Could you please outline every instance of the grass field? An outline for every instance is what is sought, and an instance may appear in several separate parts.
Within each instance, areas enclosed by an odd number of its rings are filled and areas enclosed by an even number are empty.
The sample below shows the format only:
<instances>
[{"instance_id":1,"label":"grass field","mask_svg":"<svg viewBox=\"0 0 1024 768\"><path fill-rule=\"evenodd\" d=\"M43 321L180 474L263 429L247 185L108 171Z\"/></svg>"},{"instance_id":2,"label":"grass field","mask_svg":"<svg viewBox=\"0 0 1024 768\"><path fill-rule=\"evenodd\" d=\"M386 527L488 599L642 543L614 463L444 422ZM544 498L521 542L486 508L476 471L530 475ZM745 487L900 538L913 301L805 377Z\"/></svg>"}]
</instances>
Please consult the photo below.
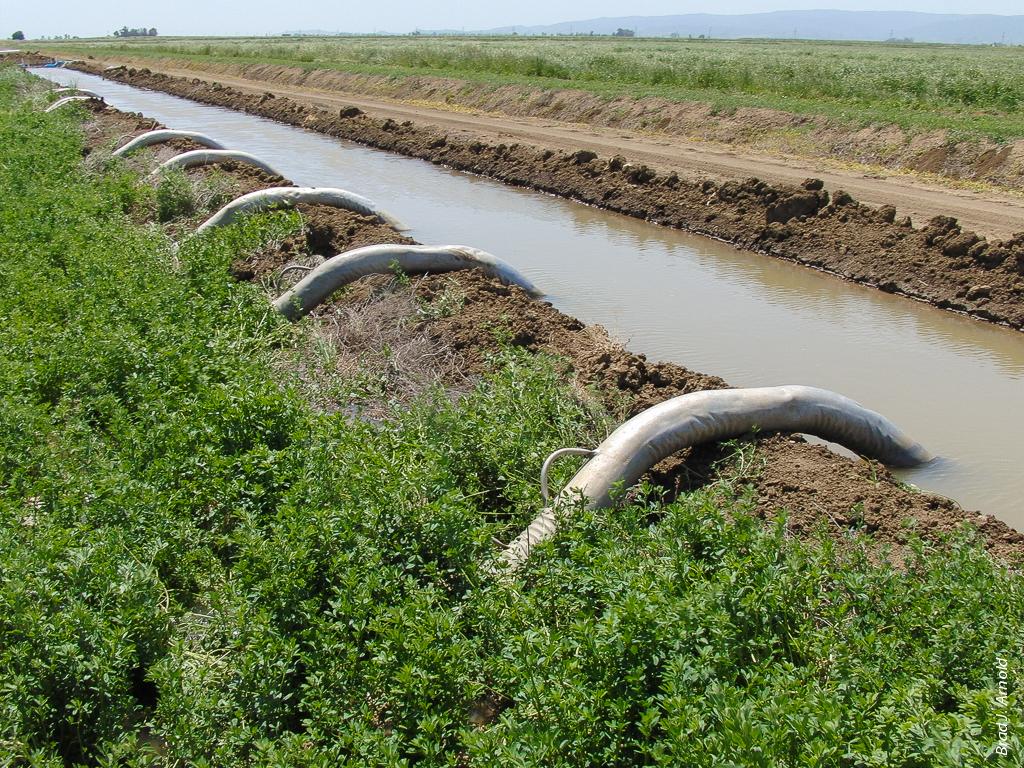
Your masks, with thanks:
<instances>
[{"instance_id":1,"label":"grass field","mask_svg":"<svg viewBox=\"0 0 1024 768\"><path fill-rule=\"evenodd\" d=\"M386 37L372 38L151 39L62 43L60 49L94 54L171 55L200 60L283 64L387 75L434 75L487 83L583 89L606 96L659 96L674 100L710 102L723 111L740 107L765 107L803 114L823 115L856 124L891 123L912 129L950 128L962 137L984 136L1001 140L1024 137L1024 48L1008 47L785 41L622 40L610 38L442 38Z\"/></svg>"},{"instance_id":2,"label":"grass field","mask_svg":"<svg viewBox=\"0 0 1024 768\"><path fill-rule=\"evenodd\" d=\"M801 541L749 515L744 482L730 477L667 505L649 488L622 509L578 515L514 578L496 581L488 571L496 536L508 540L541 506L536 478L542 459L557 446L594 443L604 427L601 415L561 378L553 362L509 349L495 356L490 372L457 401L435 390L374 420L313 408L292 360L309 346L316 321L290 326L269 310L263 287L228 277L233 259L297 229L298 214L266 214L172 248L167 232L189 211L180 188L155 190L124 162L95 153L83 163L82 109L44 114L25 74L0 68L0 541L0 765L7 766L679 766L1011 766L1024 748L1024 584L1019 573L992 561L966 531L944 548L917 544L902 568L874 564L856 542ZM1007 757L996 752L1005 722Z\"/></svg>"}]
</instances>

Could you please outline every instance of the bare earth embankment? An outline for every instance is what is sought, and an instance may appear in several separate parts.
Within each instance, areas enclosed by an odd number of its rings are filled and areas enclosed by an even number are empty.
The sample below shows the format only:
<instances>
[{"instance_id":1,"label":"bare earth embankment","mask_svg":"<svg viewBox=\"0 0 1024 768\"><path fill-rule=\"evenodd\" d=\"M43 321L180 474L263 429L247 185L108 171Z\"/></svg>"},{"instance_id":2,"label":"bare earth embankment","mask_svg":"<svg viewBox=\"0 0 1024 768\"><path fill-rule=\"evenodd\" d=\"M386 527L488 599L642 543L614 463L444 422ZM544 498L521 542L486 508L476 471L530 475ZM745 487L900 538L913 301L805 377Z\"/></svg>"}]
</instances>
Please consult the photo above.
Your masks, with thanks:
<instances>
[{"instance_id":1,"label":"bare earth embankment","mask_svg":"<svg viewBox=\"0 0 1024 768\"><path fill-rule=\"evenodd\" d=\"M775 109L750 107L724 111L702 102L676 101L658 97L609 99L575 89L543 89L511 84L497 88L451 78L423 76L395 77L272 64L236 64L167 59L154 61L133 59L131 63L174 75L192 73L237 86L266 82L276 89L295 89L295 94L362 96L377 108L403 106L424 111L431 110L484 119L498 130L507 130L501 117L555 133L584 131L603 143L620 145L620 150L648 151L654 158L685 159L697 172L761 176L771 181L793 180L802 169L822 169L865 202L875 202L875 191L903 186L929 188L923 180L972 183L989 186L994 199L999 188L1024 192L1024 140L997 142L990 139L958 141L943 129L913 133L889 123L860 127ZM898 178L900 172L917 173L919 178ZM1005 197L1006 203L1024 203L1019 197Z\"/></svg>"},{"instance_id":2,"label":"bare earth embankment","mask_svg":"<svg viewBox=\"0 0 1024 768\"><path fill-rule=\"evenodd\" d=\"M600 326L588 326L517 289L471 271L404 280L381 276L364 278L312 313L311 320L337 348L339 370L373 363L387 373L390 398L433 382L457 392L488 369L488 357L506 342L534 353L554 354L566 362L565 373L582 389L590 389L604 406L623 419L665 399L687 392L728 387L724 380L670 363L651 362L615 343ZM907 488L874 461L852 461L792 436L758 438L756 457L741 479L751 487L752 511L768 520L786 509L792 534L815 536L823 524L839 542L866 531L879 548L891 548L898 560L911 531L932 541L966 523L976 526L992 555L1012 561L1024 555L1024 536L992 517L964 511L947 499ZM240 256L231 267L235 279L261 282L276 291L282 287L281 268L291 264L314 264L335 253L364 245L412 241L369 217L323 206L300 206L303 230L262 250ZM714 445L671 458L655 469L651 478L670 489L693 488L713 482L719 477L715 462L728 454ZM101 152L157 125L153 120L93 105L93 118L85 125L90 149ZM287 182L247 167L229 165L215 172L231 179L231 196ZM172 153L193 148L185 141L174 146L154 147L136 154L131 162L145 170ZM322 402L320 408L351 408L351 403ZM198 179L211 171L199 167L186 173ZM195 225L194 217L180 223L183 231Z\"/></svg>"}]
</instances>

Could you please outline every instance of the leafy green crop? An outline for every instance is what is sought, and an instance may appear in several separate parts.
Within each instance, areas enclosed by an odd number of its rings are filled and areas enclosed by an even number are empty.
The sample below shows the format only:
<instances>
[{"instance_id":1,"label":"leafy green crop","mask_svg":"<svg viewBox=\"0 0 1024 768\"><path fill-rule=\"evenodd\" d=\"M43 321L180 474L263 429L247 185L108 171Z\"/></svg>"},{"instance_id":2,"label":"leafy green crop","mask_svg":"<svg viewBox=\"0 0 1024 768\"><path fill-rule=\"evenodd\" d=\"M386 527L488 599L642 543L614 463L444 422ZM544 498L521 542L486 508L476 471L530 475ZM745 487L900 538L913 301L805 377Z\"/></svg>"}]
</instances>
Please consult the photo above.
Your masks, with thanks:
<instances>
[{"instance_id":1,"label":"leafy green crop","mask_svg":"<svg viewBox=\"0 0 1024 768\"><path fill-rule=\"evenodd\" d=\"M314 410L274 355L307 337L271 312L261 287L232 281L227 268L238 255L295 229L294 214L263 215L172 249L160 226L132 222L153 201L144 184L115 162L102 173L82 168L81 113L40 114L22 96L25 75L0 69L0 556L0 765L437 765L685 765L842 766L1017 765L1023 748L1024 594L1020 575L989 559L967 531L943 547L919 546L902 569L871 563L854 543L839 551L825 540L800 543L750 517L742 483L721 483L664 505L652 491L622 509L576 515L515 579L495 580L487 570L498 540L513 537L541 506L536 479L542 459L554 448L599 441L604 419L563 383L557 362L507 349L469 393L456 401L436 391L376 422ZM1006 661L1006 700L998 699L1000 660ZM1008 757L995 752L1005 717ZM573 470L560 463L556 484Z\"/></svg>"}]
</instances>

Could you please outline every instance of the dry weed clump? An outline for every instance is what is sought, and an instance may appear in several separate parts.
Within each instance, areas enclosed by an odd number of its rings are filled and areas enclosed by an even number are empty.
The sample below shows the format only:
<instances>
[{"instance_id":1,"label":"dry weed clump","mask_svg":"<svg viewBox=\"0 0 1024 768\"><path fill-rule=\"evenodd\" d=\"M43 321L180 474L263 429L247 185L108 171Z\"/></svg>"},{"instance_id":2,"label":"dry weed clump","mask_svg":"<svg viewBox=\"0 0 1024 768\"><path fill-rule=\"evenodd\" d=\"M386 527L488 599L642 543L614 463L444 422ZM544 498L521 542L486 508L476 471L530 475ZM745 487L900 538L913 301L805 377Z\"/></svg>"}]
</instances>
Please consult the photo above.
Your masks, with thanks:
<instances>
[{"instance_id":1,"label":"dry weed clump","mask_svg":"<svg viewBox=\"0 0 1024 768\"><path fill-rule=\"evenodd\" d=\"M464 358L449 345L429 334L424 323L424 309L416 296L415 286L405 277L371 277L354 284L335 301L314 314L306 342L285 364L297 371L314 406L325 411L344 410L361 418L380 420L411 403L429 390L443 389L452 400L468 391L476 377L467 371Z\"/></svg>"}]
</instances>

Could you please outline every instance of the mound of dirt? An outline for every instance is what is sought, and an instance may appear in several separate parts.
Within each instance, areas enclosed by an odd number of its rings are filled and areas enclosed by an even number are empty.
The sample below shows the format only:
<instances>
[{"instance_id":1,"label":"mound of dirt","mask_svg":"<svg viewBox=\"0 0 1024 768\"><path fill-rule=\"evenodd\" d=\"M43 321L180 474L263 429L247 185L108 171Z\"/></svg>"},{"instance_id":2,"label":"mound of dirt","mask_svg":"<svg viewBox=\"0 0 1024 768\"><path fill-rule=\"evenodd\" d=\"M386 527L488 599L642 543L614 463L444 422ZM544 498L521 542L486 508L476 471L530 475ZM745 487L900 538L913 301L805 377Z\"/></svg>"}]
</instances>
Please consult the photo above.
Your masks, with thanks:
<instances>
[{"instance_id":1,"label":"mound of dirt","mask_svg":"<svg viewBox=\"0 0 1024 768\"><path fill-rule=\"evenodd\" d=\"M54 60L51 56L42 54L38 52L18 51L0 54L0 63L12 63L21 66L31 67L40 66L52 63Z\"/></svg>"},{"instance_id":2,"label":"mound of dirt","mask_svg":"<svg viewBox=\"0 0 1024 768\"><path fill-rule=\"evenodd\" d=\"M620 346L599 326L587 326L521 291L473 270L418 278L404 286L387 277L365 278L318 313L333 315L341 308L390 301L395 292L413 292L421 309L415 329L436 342L436 348L458 352L463 363L453 384L462 387L464 376L487 371L487 358L505 344L555 355L567 362L567 373L624 419L666 399L689 392L728 387L726 381L670 363L655 363ZM871 461L853 461L793 436L770 436L757 439L757 463L765 467L743 476L753 489L754 513L769 520L785 509L790 530L797 536L814 536L823 520L827 522L829 535L844 543L862 532L870 535L874 552L889 551L898 563L912 531L934 542L966 523L977 528L991 554L1008 561L1024 557L1024 536L992 517L964 511L947 498L914 491L898 482L881 464ZM706 446L683 452L663 462L653 469L649 478L672 492L697 487L716 479L714 463L726 454L720 446ZM449 302L447 311L431 312L435 302Z\"/></svg>"},{"instance_id":3,"label":"mound of dirt","mask_svg":"<svg viewBox=\"0 0 1024 768\"><path fill-rule=\"evenodd\" d=\"M199 166L189 169L188 173L207 177L218 175L228 175L236 182L238 189L238 196L259 190L281 186L294 186L291 181L281 176L269 173L254 166L233 161L228 162Z\"/></svg>"},{"instance_id":4,"label":"mound of dirt","mask_svg":"<svg viewBox=\"0 0 1024 768\"><path fill-rule=\"evenodd\" d=\"M218 84L127 68L105 72L94 66L91 71L128 84L164 91L202 102L237 109L320 132L568 198L729 242L742 248L797 262L852 280L986 320L1024 329L1024 233L1002 242L990 242L960 228L954 220L938 217L919 230L889 205L877 210L859 203L841 190L825 191L820 180L809 179L800 187L775 186L754 178L741 182L689 181L675 173L661 174L621 157L602 159L591 153L567 153L453 137L429 127L373 118L356 110L329 111L268 94L247 94Z\"/></svg>"},{"instance_id":5,"label":"mound of dirt","mask_svg":"<svg viewBox=\"0 0 1024 768\"><path fill-rule=\"evenodd\" d=\"M677 394L707 389L726 388L726 382L717 377L694 372L673 363L651 363L642 355L629 352L613 341L601 326L588 326L558 311L549 302L532 300L519 286L505 285L474 270L428 277L416 285L417 293L426 306L452 292L460 298L459 310L447 315L437 313L436 319L426 321L428 332L462 353L470 370L480 372L486 369L486 357L506 344L560 356L570 362L571 372L582 385L596 388L607 406L627 417Z\"/></svg>"},{"instance_id":6,"label":"mound of dirt","mask_svg":"<svg viewBox=\"0 0 1024 768\"><path fill-rule=\"evenodd\" d=\"M241 280L253 280L273 277L287 264L303 264L309 261L307 257L311 255L327 258L352 249L375 244L414 244L413 240L400 234L376 218L324 205L313 205L303 204L296 207L303 219L303 230L264 251L250 254L233 262L231 269L234 276Z\"/></svg>"},{"instance_id":7,"label":"mound of dirt","mask_svg":"<svg viewBox=\"0 0 1024 768\"><path fill-rule=\"evenodd\" d=\"M108 148L112 149L125 143L136 135L162 127L161 123L137 113L126 113L100 102L90 101L81 103L93 114L83 125L86 155L100 148Z\"/></svg>"},{"instance_id":8,"label":"mound of dirt","mask_svg":"<svg viewBox=\"0 0 1024 768\"><path fill-rule=\"evenodd\" d=\"M831 534L839 539L862 532L869 533L880 549L889 544L897 556L913 533L932 540L951 533L967 521L978 530L992 554L1007 561L1021 558L1024 553L1024 536L991 516L966 512L953 502L942 497L915 491L898 483L883 465L872 461L850 461L831 452L822 446L809 444L797 437L779 437L759 442L758 450L765 460L763 470L754 477L755 513L769 520L785 510L789 530L797 536L811 536L825 519Z\"/></svg>"}]
</instances>

